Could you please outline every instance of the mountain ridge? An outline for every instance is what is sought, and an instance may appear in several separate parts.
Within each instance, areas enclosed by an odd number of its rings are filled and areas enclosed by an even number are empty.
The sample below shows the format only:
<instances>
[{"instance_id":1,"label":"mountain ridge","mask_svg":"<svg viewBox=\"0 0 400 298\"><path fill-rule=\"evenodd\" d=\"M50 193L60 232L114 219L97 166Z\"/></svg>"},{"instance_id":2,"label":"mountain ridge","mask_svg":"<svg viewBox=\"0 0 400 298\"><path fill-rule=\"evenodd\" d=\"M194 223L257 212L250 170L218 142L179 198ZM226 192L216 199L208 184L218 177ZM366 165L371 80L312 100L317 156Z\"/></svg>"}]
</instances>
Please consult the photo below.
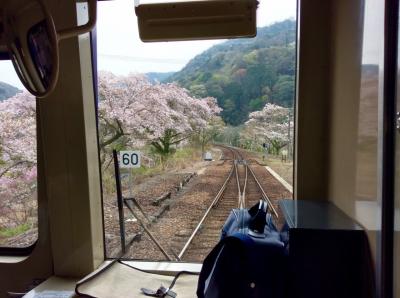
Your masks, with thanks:
<instances>
[{"instance_id":1,"label":"mountain ridge","mask_svg":"<svg viewBox=\"0 0 400 298\"><path fill-rule=\"evenodd\" d=\"M176 82L190 91L192 95L199 97L210 96L216 97L219 105L224 109L221 115L225 122L235 126L243 124L247 119L250 112L261 109L268 102L287 107L293 107L295 76L295 55L296 25L295 21L290 19L264 27L259 28L255 38L235 39L218 44L191 59L182 70L174 73L162 82Z\"/></svg>"},{"instance_id":2,"label":"mountain ridge","mask_svg":"<svg viewBox=\"0 0 400 298\"><path fill-rule=\"evenodd\" d=\"M2 101L11 97L22 91L16 87L4 82L1 82L0 80L0 101Z\"/></svg>"}]
</instances>

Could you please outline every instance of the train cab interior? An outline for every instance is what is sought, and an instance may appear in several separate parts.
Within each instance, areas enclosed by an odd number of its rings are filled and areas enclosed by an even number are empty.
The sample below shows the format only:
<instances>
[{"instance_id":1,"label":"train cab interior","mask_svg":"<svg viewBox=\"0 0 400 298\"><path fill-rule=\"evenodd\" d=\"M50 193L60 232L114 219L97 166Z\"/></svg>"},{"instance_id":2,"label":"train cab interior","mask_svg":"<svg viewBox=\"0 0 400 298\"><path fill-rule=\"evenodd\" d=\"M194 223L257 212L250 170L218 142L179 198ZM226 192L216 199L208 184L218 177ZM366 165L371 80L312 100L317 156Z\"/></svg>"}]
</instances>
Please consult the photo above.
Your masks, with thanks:
<instances>
[{"instance_id":1,"label":"train cab interior","mask_svg":"<svg viewBox=\"0 0 400 298\"><path fill-rule=\"evenodd\" d=\"M195 233L208 227L205 220L236 175L239 189L239 208L243 208L246 183L242 192L238 176L245 169L248 186L258 185L271 213L280 229L287 231L285 267L287 271L279 275L279 284L285 295L272 294L265 290L248 297L357 297L400 298L400 114L399 73L400 33L399 0L296 0L293 19L271 28L286 28L283 34L260 30L256 11L263 5L267 11L274 1L231 0L159 1L129 1L131 23L123 24L111 4L120 0L0 0L0 82L5 63L13 64L13 76L18 75L23 91L14 103L0 102L0 171L0 238L0 297L78 297L79 292L85 297L146 297L140 292L141 282L147 286L155 278L153 289L157 289L165 276L172 276L182 270L198 273L206 268L195 256L200 250L189 252L190 244L170 252L162 235L176 229L174 236L193 240ZM214 175L202 187L217 195L209 207L205 200L202 207L207 210L199 224L180 229L177 221L166 221L174 211L173 203L156 216L163 225L141 223L141 215L157 209L162 202L182 197L205 171L200 170L181 177L175 192L157 194L143 212L140 200L122 199L120 177L130 178L119 163L126 157L115 152L140 147L123 138L128 129L157 136L163 147L153 139L149 143L152 147L140 161L149 167L158 162L160 171L178 163L177 159L170 160L165 142L178 136L179 125L186 121L176 108L180 101L168 101L173 96L183 98L182 110L191 112L187 127L202 125L206 113L220 114L225 122L245 126L253 120L237 120L243 115L229 109L228 98L222 109L215 105L220 102L219 91L210 95L206 91L217 85L202 85L198 83L208 75L226 83L229 79L220 72L214 76L208 72L194 80L188 63L181 76L174 75L190 92L168 81L152 84L138 75L122 77L99 71L100 44L124 47L134 37L125 35L122 40L101 41L104 35L114 35L133 24L143 42L160 48L148 53L156 60L162 61L162 47L179 40L178 47L184 47L184 43L201 40L224 40L227 46L216 44L215 66L239 43L243 46L235 54L242 66L233 74L235 90L254 88L245 78L254 69L242 65L256 62L262 42L244 54L246 43L263 36L272 48L269 62L279 64L283 57L291 57L294 65L289 72L283 71L280 95L289 80L293 83L293 104L281 113L289 113L288 126L283 126L285 139L289 133L289 146L277 149L283 164L288 154L293 163L290 185L275 180L283 190L276 200L268 191L268 180L258 167L268 156L248 157L255 143L208 143L203 163L215 165ZM2 226L12 221L2 200L18 190L25 194L25 188L9 180L18 176L30 181L33 149L35 157L35 236L30 243L26 232L18 234L16 230L25 228L25 223L7 229ZM100 268L112 266L124 251L126 242L133 249L142 246L142 254L157 252L161 257L142 258L131 255L124 264L158 275L143 275L126 267L102 280ZM174 286L178 297L196 297L198 275L185 278L187 284ZM133 106L134 112L107 104L109 97L125 100ZM204 136L181 138L175 143L194 142L203 155ZM256 278L268 285L275 269L271 264ZM15 159L13 166L20 167L17 173L9 165L11 153L27 152L28 160ZM98 275L76 292L76 283L94 272ZM175 109L170 122L163 119L163 106ZM139 229L149 242L128 238ZM121 121L112 122L106 113L126 115ZM259 110L275 96L271 86ZM262 142L258 147L272 155L274 147ZM125 216L133 214L133 219L117 218L124 202ZM137 164L137 151L131 152L127 163ZM247 280L240 272L231 288ZM113 134L120 138L115 148L107 147L116 139L106 139ZM242 297L209 293L202 297ZM108 10L110 23L99 27ZM192 61L201 63L212 56L199 56ZM154 121L167 129L159 135ZM14 123L8 117L6 107L14 112ZM18 206L24 206L27 195L21 195ZM128 119L148 111L132 123ZM147 158L160 151L159 160ZM34 141L25 137L26 132L35 135ZM252 282L246 286L254 290L259 285ZM258 109L247 112L256 119ZM149 177L157 176L154 170L147 170ZM230 263L237 263L237 257L232 253ZM133 221L142 225L138 228L130 228ZM285 56L276 55L278 50L290 53ZM13 216L18 217L25 215L19 209ZM168 297L169 287L162 295L152 297ZM19 109L29 101L29 110ZM13 133L17 136L10 141L5 138ZM113 191L109 202L107 191L110 187ZM11 245L7 237L22 245ZM184 149L176 145L176 155ZM125 92L122 87L131 87L133 91ZM196 82L187 88L189 78ZM110 64L121 64L112 57ZM251 131L248 141L256 140ZM128 101L137 97L147 101ZM161 187L159 181L149 188ZM221 225L215 233L219 240ZM117 236L110 235L111 225ZM167 288L171 279L164 279ZM221 155L220 159L207 156Z\"/></svg>"}]
</instances>

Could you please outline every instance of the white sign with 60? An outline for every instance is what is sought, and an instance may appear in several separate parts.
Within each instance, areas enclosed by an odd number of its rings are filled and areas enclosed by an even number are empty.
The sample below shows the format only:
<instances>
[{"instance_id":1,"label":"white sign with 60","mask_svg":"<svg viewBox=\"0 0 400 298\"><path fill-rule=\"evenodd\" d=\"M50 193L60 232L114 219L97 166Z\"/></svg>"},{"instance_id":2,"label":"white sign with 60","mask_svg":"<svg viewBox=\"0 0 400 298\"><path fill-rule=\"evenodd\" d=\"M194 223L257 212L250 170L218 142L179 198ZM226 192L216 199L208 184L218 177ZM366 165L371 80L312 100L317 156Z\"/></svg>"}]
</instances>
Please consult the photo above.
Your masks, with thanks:
<instances>
[{"instance_id":1,"label":"white sign with 60","mask_svg":"<svg viewBox=\"0 0 400 298\"><path fill-rule=\"evenodd\" d=\"M141 166L140 161L140 151L120 151L119 156L119 164L120 168L138 168Z\"/></svg>"}]
</instances>

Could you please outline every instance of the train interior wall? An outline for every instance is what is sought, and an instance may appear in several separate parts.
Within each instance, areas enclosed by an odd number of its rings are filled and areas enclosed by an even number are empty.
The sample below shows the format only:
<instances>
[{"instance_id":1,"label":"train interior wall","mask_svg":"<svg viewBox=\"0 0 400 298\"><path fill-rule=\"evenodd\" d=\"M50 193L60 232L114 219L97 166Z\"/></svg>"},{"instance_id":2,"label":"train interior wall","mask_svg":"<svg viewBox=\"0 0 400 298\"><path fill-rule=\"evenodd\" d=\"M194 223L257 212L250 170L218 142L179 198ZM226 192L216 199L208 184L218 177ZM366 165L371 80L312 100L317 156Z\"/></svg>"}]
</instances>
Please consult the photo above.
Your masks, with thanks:
<instances>
[{"instance_id":1,"label":"train interior wall","mask_svg":"<svg viewBox=\"0 0 400 298\"><path fill-rule=\"evenodd\" d=\"M24 257L10 257L0 256L0 297L7 297L6 292L23 292L37 280L42 280L54 275L65 277L80 277L89 273L99 266L104 260L102 209L98 160L95 105L93 89L93 76L91 58L91 42L89 33L78 37L60 42L60 69L59 80L55 91L44 100L38 101L37 108L38 113L37 122L38 178L38 208L39 212L38 241L31 255ZM72 1L46 1L54 15L57 28L65 28L77 23L84 23L87 18L87 8Z\"/></svg>"},{"instance_id":2,"label":"train interior wall","mask_svg":"<svg viewBox=\"0 0 400 298\"><path fill-rule=\"evenodd\" d=\"M381 273L381 238L382 204L381 197L383 124L383 83L385 1L361 0L353 1L337 0L327 1L301 0L298 22L299 26L297 106L296 167L296 179L295 198L300 199L323 200L333 203L366 229L375 265L378 290L379 292ZM395 259L394 269L395 297L400 297L398 280L399 264L398 258L399 250L399 195L397 189L396 208L396 224L394 253Z\"/></svg>"}]
</instances>

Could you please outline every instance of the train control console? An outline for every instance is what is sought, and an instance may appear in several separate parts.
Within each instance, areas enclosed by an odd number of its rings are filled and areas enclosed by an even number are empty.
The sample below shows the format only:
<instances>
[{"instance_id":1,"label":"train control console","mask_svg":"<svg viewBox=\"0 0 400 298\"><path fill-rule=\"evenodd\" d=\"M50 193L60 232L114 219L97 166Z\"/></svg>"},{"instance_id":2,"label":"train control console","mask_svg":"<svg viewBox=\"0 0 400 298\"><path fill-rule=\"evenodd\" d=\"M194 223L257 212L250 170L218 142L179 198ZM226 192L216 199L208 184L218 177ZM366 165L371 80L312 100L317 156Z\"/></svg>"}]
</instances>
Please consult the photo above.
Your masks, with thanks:
<instances>
[{"instance_id":1,"label":"train control console","mask_svg":"<svg viewBox=\"0 0 400 298\"><path fill-rule=\"evenodd\" d=\"M290 266L288 280L291 293L290 297L303 298L348 298L375 297L374 272L366 233L361 226L331 203L302 200L280 200L280 206L283 212L288 230L289 244L289 262Z\"/></svg>"}]
</instances>

